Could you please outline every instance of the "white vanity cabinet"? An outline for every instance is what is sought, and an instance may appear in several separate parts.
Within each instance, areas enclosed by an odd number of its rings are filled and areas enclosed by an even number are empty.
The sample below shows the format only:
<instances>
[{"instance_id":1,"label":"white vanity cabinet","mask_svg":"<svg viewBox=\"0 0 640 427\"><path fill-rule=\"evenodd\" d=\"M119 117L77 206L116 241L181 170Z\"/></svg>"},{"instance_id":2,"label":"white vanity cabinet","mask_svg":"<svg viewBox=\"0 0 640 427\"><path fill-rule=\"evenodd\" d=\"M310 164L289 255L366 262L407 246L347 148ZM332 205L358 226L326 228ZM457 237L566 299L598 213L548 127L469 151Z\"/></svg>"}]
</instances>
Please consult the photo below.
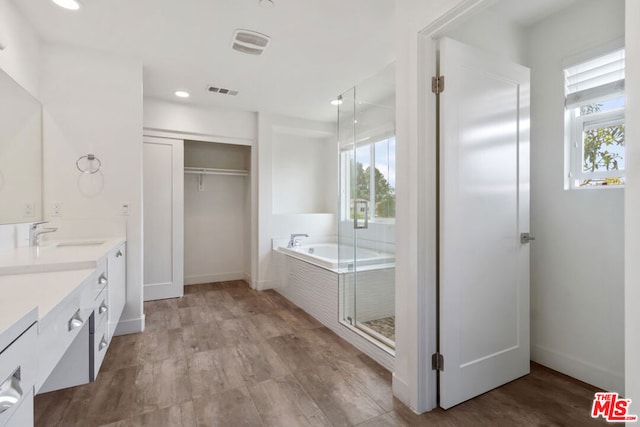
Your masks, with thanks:
<instances>
[{"instance_id":1,"label":"white vanity cabinet","mask_svg":"<svg viewBox=\"0 0 640 427\"><path fill-rule=\"evenodd\" d=\"M36 358L37 324L30 327L6 348L0 351L0 427L11 426L33 426L33 388L36 376Z\"/></svg>"},{"instance_id":2,"label":"white vanity cabinet","mask_svg":"<svg viewBox=\"0 0 640 427\"><path fill-rule=\"evenodd\" d=\"M35 390L36 394L73 386L89 382L89 360L88 356L90 319L94 309L94 304L87 303L97 280L95 274L91 274L56 306L38 321L38 367Z\"/></svg>"},{"instance_id":3,"label":"white vanity cabinet","mask_svg":"<svg viewBox=\"0 0 640 427\"><path fill-rule=\"evenodd\" d=\"M108 318L108 342L113 337L124 308L126 300L126 245L124 242L108 256L107 264L109 284L108 289L108 303L109 307Z\"/></svg>"},{"instance_id":4,"label":"white vanity cabinet","mask_svg":"<svg viewBox=\"0 0 640 427\"><path fill-rule=\"evenodd\" d=\"M93 382L96 378L107 350L108 343L107 339L108 319L110 309L109 296L109 281L108 263L107 256L98 261L95 275L97 279L94 284L93 317L90 325L89 346L89 380Z\"/></svg>"},{"instance_id":5,"label":"white vanity cabinet","mask_svg":"<svg viewBox=\"0 0 640 427\"><path fill-rule=\"evenodd\" d=\"M104 288L100 290L96 300L97 305L94 311L94 319L90 337L90 378L92 382L96 379L112 338L119 322L126 300L126 244L124 243L109 253L107 257L101 260L97 270L99 277L106 278Z\"/></svg>"},{"instance_id":6,"label":"white vanity cabinet","mask_svg":"<svg viewBox=\"0 0 640 427\"><path fill-rule=\"evenodd\" d=\"M44 249L18 248L13 252L0 254L0 353L0 426L33 426L33 395L90 382L96 378L123 311L126 300L126 240L112 237L97 245L74 241Z\"/></svg>"}]
</instances>

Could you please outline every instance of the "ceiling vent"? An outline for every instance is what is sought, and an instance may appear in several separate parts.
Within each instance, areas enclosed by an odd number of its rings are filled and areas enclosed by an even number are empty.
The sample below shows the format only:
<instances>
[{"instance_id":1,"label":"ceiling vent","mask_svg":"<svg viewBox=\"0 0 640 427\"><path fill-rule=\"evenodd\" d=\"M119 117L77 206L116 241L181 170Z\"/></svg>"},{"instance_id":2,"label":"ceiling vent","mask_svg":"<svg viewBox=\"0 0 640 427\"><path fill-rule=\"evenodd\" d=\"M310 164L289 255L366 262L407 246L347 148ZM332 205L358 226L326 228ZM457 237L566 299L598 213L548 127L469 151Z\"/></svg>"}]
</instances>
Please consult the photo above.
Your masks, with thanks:
<instances>
[{"instance_id":1,"label":"ceiling vent","mask_svg":"<svg viewBox=\"0 0 640 427\"><path fill-rule=\"evenodd\" d=\"M253 55L261 55L270 43L270 37L260 33L249 30L244 30L240 29L235 31L233 39L232 48L240 52Z\"/></svg>"},{"instance_id":2,"label":"ceiling vent","mask_svg":"<svg viewBox=\"0 0 640 427\"><path fill-rule=\"evenodd\" d=\"M238 93L238 91L226 89L227 88L218 88L220 87L208 86L208 91L215 93L225 94L227 95L236 96Z\"/></svg>"}]
</instances>

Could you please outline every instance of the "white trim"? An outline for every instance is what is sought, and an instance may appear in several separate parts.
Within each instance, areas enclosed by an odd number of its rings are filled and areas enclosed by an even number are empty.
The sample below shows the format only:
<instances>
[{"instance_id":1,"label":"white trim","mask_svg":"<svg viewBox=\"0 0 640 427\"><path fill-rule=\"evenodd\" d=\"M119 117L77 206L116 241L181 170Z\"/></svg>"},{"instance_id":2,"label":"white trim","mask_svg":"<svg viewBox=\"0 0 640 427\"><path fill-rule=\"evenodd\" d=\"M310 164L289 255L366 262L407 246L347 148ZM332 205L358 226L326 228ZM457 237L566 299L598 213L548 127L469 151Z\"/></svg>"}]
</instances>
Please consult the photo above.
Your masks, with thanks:
<instances>
[{"instance_id":1,"label":"white trim","mask_svg":"<svg viewBox=\"0 0 640 427\"><path fill-rule=\"evenodd\" d=\"M260 281L256 281L254 284L254 289L256 290L260 290L260 291L269 289L273 289L275 288L274 284L276 283L272 280L262 280Z\"/></svg>"},{"instance_id":2,"label":"white trim","mask_svg":"<svg viewBox=\"0 0 640 427\"><path fill-rule=\"evenodd\" d=\"M143 301L149 301L170 298L179 297L183 297L183 292L179 295L168 297L167 294L167 289L172 288L174 284L170 282L165 283L145 284L143 288Z\"/></svg>"},{"instance_id":3,"label":"white trim","mask_svg":"<svg viewBox=\"0 0 640 427\"><path fill-rule=\"evenodd\" d=\"M436 39L440 37L453 26L456 25L458 20L462 18L468 18L472 13L476 13L489 6L493 3L493 0L464 0L434 21L418 33L419 37L426 37L432 39Z\"/></svg>"},{"instance_id":4,"label":"white trim","mask_svg":"<svg viewBox=\"0 0 640 427\"><path fill-rule=\"evenodd\" d=\"M242 280L245 278L246 274L242 272L228 272L224 273L220 273L205 275L201 275L185 276L184 281L184 285L191 285L207 283L212 283L225 281L238 280Z\"/></svg>"},{"instance_id":5,"label":"white trim","mask_svg":"<svg viewBox=\"0 0 640 427\"><path fill-rule=\"evenodd\" d=\"M436 266L437 252L435 244L437 234L436 225L436 173L437 169L436 160L437 141L435 137L436 121L436 111L435 98L431 92L430 82L436 71L436 39L441 36L462 18L466 18L492 4L492 0L464 0L418 32L418 100L416 122L417 128L404 130L410 135L417 131L417 147L410 147L412 151L417 150L415 162L419 165L411 179L417 181L417 188L411 191L410 197L417 197L417 201L408 201L401 206L397 205L396 218L400 209L417 210L417 216L412 212L410 216L417 231L406 243L417 246L416 258L398 264L415 266L397 270L396 283L415 281L416 291L416 307L411 307L410 312L415 311L415 321L417 325L416 347L404 351L417 352L408 359L412 361L410 372L416 372L415 379L409 379L408 385L394 375L393 380L394 394L416 412L421 413L436 408L438 391L435 371L431 370L431 354L435 352L437 347L436 334Z\"/></svg>"},{"instance_id":6,"label":"white trim","mask_svg":"<svg viewBox=\"0 0 640 427\"><path fill-rule=\"evenodd\" d=\"M139 333L143 332L145 328L145 314L142 314L142 316L138 318L121 320L120 321L117 326L114 334L115 336Z\"/></svg>"},{"instance_id":7,"label":"white trim","mask_svg":"<svg viewBox=\"0 0 640 427\"><path fill-rule=\"evenodd\" d=\"M157 137L184 140L193 140L198 141L249 146L253 145L253 139L233 137L218 135L204 134L170 130L144 127L143 132L143 136Z\"/></svg>"},{"instance_id":8,"label":"white trim","mask_svg":"<svg viewBox=\"0 0 640 427\"><path fill-rule=\"evenodd\" d=\"M608 391L615 391L622 394L624 393L624 374L620 372L615 372L573 356L569 355L538 345L531 345L531 360L535 362L590 384Z\"/></svg>"},{"instance_id":9,"label":"white trim","mask_svg":"<svg viewBox=\"0 0 640 427\"><path fill-rule=\"evenodd\" d=\"M393 395L401 401L406 402L410 401L410 392L409 385L404 381L395 374L397 373L392 373L392 389ZM410 408L415 412L414 408L410 407Z\"/></svg>"}]
</instances>

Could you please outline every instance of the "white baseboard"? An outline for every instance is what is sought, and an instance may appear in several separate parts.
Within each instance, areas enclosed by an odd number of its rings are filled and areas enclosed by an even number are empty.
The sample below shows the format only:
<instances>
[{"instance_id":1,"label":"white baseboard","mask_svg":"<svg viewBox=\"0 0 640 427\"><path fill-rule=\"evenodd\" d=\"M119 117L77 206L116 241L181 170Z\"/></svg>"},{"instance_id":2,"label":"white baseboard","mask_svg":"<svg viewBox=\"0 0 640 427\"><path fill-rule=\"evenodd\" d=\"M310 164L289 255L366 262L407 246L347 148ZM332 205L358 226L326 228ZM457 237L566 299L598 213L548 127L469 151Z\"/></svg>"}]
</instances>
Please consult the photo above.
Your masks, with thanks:
<instances>
[{"instance_id":1,"label":"white baseboard","mask_svg":"<svg viewBox=\"0 0 640 427\"><path fill-rule=\"evenodd\" d=\"M256 281L255 284L255 289L258 290L262 290L273 289L274 287L274 282L271 280L265 280L261 281Z\"/></svg>"},{"instance_id":2,"label":"white baseboard","mask_svg":"<svg viewBox=\"0 0 640 427\"><path fill-rule=\"evenodd\" d=\"M243 272L243 280L249 284L251 284L251 276L250 274L245 272L244 274Z\"/></svg>"},{"instance_id":3,"label":"white baseboard","mask_svg":"<svg viewBox=\"0 0 640 427\"><path fill-rule=\"evenodd\" d=\"M185 276L184 279L184 284L187 285L218 282L236 280L243 280L246 274L242 272L229 272L227 273L218 273L205 275Z\"/></svg>"},{"instance_id":4,"label":"white baseboard","mask_svg":"<svg viewBox=\"0 0 640 427\"><path fill-rule=\"evenodd\" d=\"M392 391L394 396L402 402L408 407L410 407L410 393L408 384L402 380L394 373L392 375Z\"/></svg>"},{"instance_id":5,"label":"white baseboard","mask_svg":"<svg viewBox=\"0 0 640 427\"><path fill-rule=\"evenodd\" d=\"M139 333L144 331L145 323L145 316L144 314L139 318L122 320L119 322L114 335L125 335L130 334Z\"/></svg>"},{"instance_id":6,"label":"white baseboard","mask_svg":"<svg viewBox=\"0 0 640 427\"><path fill-rule=\"evenodd\" d=\"M587 383L603 389L607 391L613 391L624 395L624 374L612 371L583 360L542 346L531 345L531 360L542 365Z\"/></svg>"}]
</instances>

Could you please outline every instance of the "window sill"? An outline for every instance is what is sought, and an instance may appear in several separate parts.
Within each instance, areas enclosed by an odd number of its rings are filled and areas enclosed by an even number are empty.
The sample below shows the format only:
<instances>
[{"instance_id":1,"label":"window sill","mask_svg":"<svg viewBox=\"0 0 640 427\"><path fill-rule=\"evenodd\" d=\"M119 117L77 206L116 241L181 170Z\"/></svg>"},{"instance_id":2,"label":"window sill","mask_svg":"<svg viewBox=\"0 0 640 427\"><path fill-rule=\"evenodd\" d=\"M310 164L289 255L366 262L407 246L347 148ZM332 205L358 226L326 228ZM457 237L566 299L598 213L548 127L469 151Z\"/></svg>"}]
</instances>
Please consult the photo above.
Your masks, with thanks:
<instances>
[{"instance_id":1,"label":"window sill","mask_svg":"<svg viewBox=\"0 0 640 427\"><path fill-rule=\"evenodd\" d=\"M625 186L626 185L623 184L619 185L603 185L593 186L573 187L565 188L565 190L570 191L575 191L573 190L582 191L605 190L610 190L619 189L623 190Z\"/></svg>"}]
</instances>

